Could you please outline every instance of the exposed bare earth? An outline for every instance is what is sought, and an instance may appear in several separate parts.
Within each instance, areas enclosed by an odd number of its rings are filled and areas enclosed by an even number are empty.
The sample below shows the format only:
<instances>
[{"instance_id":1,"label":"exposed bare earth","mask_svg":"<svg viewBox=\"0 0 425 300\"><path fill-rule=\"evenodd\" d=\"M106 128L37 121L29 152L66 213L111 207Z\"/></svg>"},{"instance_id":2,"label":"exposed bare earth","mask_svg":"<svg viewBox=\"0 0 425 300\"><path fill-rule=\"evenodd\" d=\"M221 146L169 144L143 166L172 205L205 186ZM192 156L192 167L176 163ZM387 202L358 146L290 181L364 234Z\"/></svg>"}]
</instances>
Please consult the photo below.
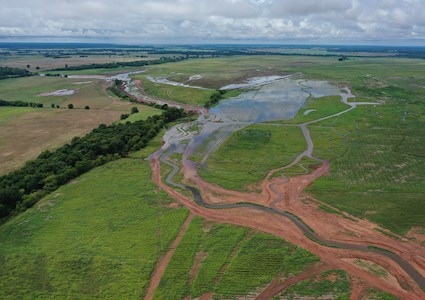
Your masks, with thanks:
<instances>
[{"instance_id":1,"label":"exposed bare earth","mask_svg":"<svg viewBox=\"0 0 425 300\"><path fill-rule=\"evenodd\" d=\"M161 279L177 247L180 243L189 225L193 218L193 214L189 214L182 226L175 240L171 244L168 251L164 256L160 258L158 262L155 270L151 278L150 284L144 299L148 300L152 299L155 291L158 286Z\"/></svg>"}]
</instances>

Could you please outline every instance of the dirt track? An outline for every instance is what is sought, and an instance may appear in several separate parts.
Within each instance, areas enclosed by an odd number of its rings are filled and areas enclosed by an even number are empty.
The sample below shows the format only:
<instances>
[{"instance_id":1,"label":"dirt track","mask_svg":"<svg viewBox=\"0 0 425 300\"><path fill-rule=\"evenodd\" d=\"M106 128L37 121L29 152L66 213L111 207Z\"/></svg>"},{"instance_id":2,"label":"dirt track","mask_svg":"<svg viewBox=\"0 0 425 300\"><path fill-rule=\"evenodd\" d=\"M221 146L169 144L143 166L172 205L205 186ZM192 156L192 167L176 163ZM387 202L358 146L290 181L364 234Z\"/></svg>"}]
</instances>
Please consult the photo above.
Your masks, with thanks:
<instances>
[{"instance_id":1,"label":"dirt track","mask_svg":"<svg viewBox=\"0 0 425 300\"><path fill-rule=\"evenodd\" d=\"M164 256L160 258L155 269L151 277L150 284L144 299L147 300L153 299L154 292L158 286L161 279L177 247L180 243L189 225L193 218L193 214L189 214L182 226L175 240L171 243L170 247L167 252Z\"/></svg>"},{"instance_id":2,"label":"dirt track","mask_svg":"<svg viewBox=\"0 0 425 300\"><path fill-rule=\"evenodd\" d=\"M260 186L263 192L257 194L232 191L205 182L197 175L197 165L183 157L184 182L192 186L173 183L173 176L179 171L179 167L168 161L164 151L160 151L151 157L153 181L175 199L196 214L213 221L241 225L272 234L304 248L320 257L325 264L345 270L353 280L353 300L360 296L363 288L361 282L366 282L371 286L388 292L402 299L425 299L425 293L419 286L425 287L425 268L420 262L425 260L425 251L421 245L408 240L400 241L387 236L376 230L378 226L366 220L361 220L344 212L340 215L327 213L318 207L318 201L304 191L315 179L328 173L330 163L312 156L314 145L307 128L309 124L340 115L354 109L359 105L378 104L370 103L347 102L348 98L354 97L348 89L342 95L342 101L351 107L342 112L295 126L300 126L306 139L308 147L290 166L294 165L304 156L323 162L313 173L287 179L281 178L270 179L272 174L289 166L270 171ZM379 264L389 272L394 280L374 276L353 263L353 258L359 258ZM180 193L162 181L160 175L160 160L174 168L167 178L167 183L177 187L190 189L195 196L195 200ZM368 249L371 245L389 250L394 254L377 249Z\"/></svg>"}]
</instances>

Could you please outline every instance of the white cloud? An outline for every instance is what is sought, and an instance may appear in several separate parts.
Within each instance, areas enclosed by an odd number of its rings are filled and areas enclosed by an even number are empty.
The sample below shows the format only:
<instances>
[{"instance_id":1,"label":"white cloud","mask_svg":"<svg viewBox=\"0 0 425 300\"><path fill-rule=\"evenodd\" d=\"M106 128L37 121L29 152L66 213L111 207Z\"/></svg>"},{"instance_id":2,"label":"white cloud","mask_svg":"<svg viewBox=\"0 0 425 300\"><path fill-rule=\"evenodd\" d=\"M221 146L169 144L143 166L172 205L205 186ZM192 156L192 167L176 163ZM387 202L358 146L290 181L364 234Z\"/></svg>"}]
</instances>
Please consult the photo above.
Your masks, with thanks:
<instances>
[{"instance_id":1,"label":"white cloud","mask_svg":"<svg viewBox=\"0 0 425 300\"><path fill-rule=\"evenodd\" d=\"M132 0L121 1L103 0L16 0L12 1L0 0L0 38L39 37L64 37L80 39L123 41L138 43L146 41L166 43L181 42L199 42L245 40L260 40L274 42L284 42L288 40L311 41L326 41L343 42L347 40L355 41L378 40L391 40L398 42L407 39L415 39L425 43L425 21L423 17L425 3L421 0L304 0L300 1L284 0Z\"/></svg>"}]
</instances>

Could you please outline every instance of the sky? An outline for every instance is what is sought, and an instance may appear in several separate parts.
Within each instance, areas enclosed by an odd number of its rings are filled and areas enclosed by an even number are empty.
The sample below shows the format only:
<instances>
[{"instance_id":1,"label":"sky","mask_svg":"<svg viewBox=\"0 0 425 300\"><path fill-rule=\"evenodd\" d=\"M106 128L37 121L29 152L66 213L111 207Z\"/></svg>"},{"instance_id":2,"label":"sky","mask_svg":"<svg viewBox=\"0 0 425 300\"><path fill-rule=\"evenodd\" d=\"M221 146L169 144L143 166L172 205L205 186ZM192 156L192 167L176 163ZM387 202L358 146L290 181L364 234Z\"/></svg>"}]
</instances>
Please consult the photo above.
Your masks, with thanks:
<instances>
[{"instance_id":1,"label":"sky","mask_svg":"<svg viewBox=\"0 0 425 300\"><path fill-rule=\"evenodd\" d=\"M165 44L244 43L275 44L361 44L392 45L425 45L425 0L120 0L0 0L0 42L12 41L69 42L103 42L137 44Z\"/></svg>"}]
</instances>

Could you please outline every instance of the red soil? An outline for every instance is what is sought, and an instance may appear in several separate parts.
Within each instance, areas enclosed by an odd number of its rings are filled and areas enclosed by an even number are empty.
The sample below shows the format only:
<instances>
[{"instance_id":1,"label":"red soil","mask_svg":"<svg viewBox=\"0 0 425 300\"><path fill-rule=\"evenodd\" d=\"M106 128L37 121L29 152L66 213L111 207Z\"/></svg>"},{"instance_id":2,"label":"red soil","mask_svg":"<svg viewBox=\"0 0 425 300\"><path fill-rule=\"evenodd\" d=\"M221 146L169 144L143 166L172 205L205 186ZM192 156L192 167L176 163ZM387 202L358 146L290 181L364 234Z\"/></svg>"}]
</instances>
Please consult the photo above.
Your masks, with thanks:
<instances>
[{"instance_id":1,"label":"red soil","mask_svg":"<svg viewBox=\"0 0 425 300\"><path fill-rule=\"evenodd\" d=\"M171 243L170 247L165 256L161 257L158 262L155 270L151 278L150 284L144 299L147 300L153 299L154 292L158 286L161 279L177 247L180 243L189 225L193 218L193 214L189 214L182 226L175 240Z\"/></svg>"},{"instance_id":2,"label":"red soil","mask_svg":"<svg viewBox=\"0 0 425 300\"><path fill-rule=\"evenodd\" d=\"M258 194L229 191L205 182L198 176L191 163L184 163L185 181L198 187L206 201L231 203L243 201L247 201L263 205L268 205L277 209L292 212L298 216L320 236L330 240L378 246L392 251L409 262L420 272L425 275L424 265L417 262L425 261L425 252L424 247L411 241L400 241L385 235L375 230L378 226L367 220L362 220L352 217L356 222L335 214L329 214L318 208L317 204L311 200L312 196L305 193L304 189L312 183L315 179L328 173L329 165L325 163L310 174L303 175L286 180L281 178L267 179L261 184L262 192ZM191 198L181 194L161 181L160 174L160 165L158 159L152 159L153 181L177 201L186 207L193 213L201 216L208 220L245 226L280 237L309 251L320 257L322 262L344 270L352 277L359 279L378 289L386 291L402 299L425 299L425 292L402 270L400 266L390 259L376 254L328 247L320 245L306 237L292 222L280 216L249 208L225 209L215 210L198 206ZM398 280L400 284L395 284L365 271L347 258L360 258L378 263ZM407 284L411 289L401 288Z\"/></svg>"}]
</instances>

